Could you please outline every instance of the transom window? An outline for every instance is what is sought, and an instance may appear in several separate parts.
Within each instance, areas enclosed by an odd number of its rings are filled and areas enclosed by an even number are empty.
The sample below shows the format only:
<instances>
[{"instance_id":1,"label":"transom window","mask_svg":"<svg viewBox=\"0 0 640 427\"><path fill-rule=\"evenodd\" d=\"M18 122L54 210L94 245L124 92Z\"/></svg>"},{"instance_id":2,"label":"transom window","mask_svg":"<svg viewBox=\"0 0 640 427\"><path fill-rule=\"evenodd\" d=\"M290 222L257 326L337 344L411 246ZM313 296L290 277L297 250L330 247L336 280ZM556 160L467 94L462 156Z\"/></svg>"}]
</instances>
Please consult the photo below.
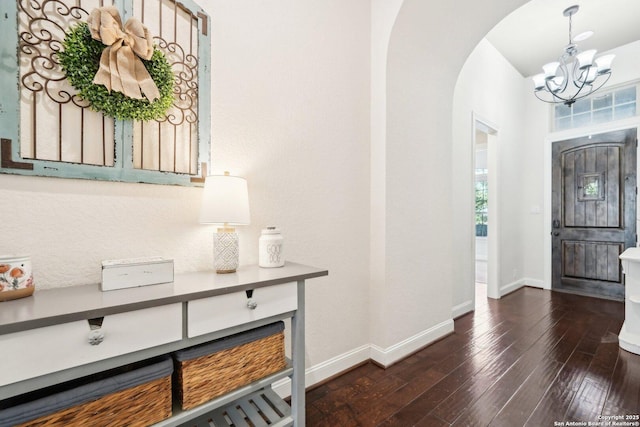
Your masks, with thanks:
<instances>
[{"instance_id":1,"label":"transom window","mask_svg":"<svg viewBox=\"0 0 640 427\"><path fill-rule=\"evenodd\" d=\"M554 107L554 130L558 131L614 121L636 116L638 114L636 105L637 93L637 84L607 92L597 93L592 96L578 100L572 106L568 107L563 104L559 104Z\"/></svg>"}]
</instances>

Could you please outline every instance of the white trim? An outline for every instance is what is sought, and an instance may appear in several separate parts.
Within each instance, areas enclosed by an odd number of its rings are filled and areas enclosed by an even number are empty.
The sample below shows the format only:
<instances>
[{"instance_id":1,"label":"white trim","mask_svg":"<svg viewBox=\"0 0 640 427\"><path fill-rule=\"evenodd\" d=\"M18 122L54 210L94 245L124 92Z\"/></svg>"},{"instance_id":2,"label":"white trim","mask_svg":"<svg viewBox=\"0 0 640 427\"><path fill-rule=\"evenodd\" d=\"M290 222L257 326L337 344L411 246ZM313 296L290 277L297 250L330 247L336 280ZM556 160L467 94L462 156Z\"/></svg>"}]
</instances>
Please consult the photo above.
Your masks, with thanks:
<instances>
[{"instance_id":1,"label":"white trim","mask_svg":"<svg viewBox=\"0 0 640 427\"><path fill-rule=\"evenodd\" d=\"M452 310L452 317L453 319L457 318L474 310L474 303L473 299L468 301L464 302L453 307Z\"/></svg>"},{"instance_id":2,"label":"white trim","mask_svg":"<svg viewBox=\"0 0 640 427\"><path fill-rule=\"evenodd\" d=\"M343 372L357 365L370 359L370 351L371 345L367 344L332 358L326 361L305 370L305 386L309 387ZM291 382L290 378L286 378L272 383L272 388L283 398L291 395Z\"/></svg>"},{"instance_id":3,"label":"white trim","mask_svg":"<svg viewBox=\"0 0 640 427\"><path fill-rule=\"evenodd\" d=\"M507 294L515 291L525 286L525 283L523 279L519 279L519 280L509 283L500 287L499 289L499 293L500 297L501 297Z\"/></svg>"},{"instance_id":4,"label":"white trim","mask_svg":"<svg viewBox=\"0 0 640 427\"><path fill-rule=\"evenodd\" d=\"M500 287L500 295L501 297L507 294L515 291L523 287L528 286L535 287L543 289L550 289L549 285L546 285L544 281L542 280L530 278L523 278Z\"/></svg>"},{"instance_id":5,"label":"white trim","mask_svg":"<svg viewBox=\"0 0 640 427\"><path fill-rule=\"evenodd\" d=\"M454 328L454 323L452 318L445 321L389 347L384 349L374 344L371 344L370 358L375 362L383 367L387 367L433 342L453 332Z\"/></svg>"},{"instance_id":6,"label":"white trim","mask_svg":"<svg viewBox=\"0 0 640 427\"><path fill-rule=\"evenodd\" d=\"M537 287L535 288L546 289L550 289L550 285L545 283L543 280L530 278L524 278L520 280L523 282L524 286Z\"/></svg>"},{"instance_id":7,"label":"white trim","mask_svg":"<svg viewBox=\"0 0 640 427\"><path fill-rule=\"evenodd\" d=\"M500 263L500 232L499 204L501 190L499 176L499 127L476 112L472 110L472 119L471 136L472 148L471 183L473 190L472 194L475 194L475 175L474 171L476 160L475 148L476 144L476 130L482 131L488 135L487 157L489 204L489 209L492 213L488 220L489 225L488 246L487 251L488 255L487 270L487 297L492 298L500 298L500 271L498 267ZM472 223L471 243L472 259L474 260L473 279L469 284L474 306L475 304L475 258L476 254L475 235L475 208L470 219Z\"/></svg>"},{"instance_id":8,"label":"white trim","mask_svg":"<svg viewBox=\"0 0 640 427\"><path fill-rule=\"evenodd\" d=\"M358 364L371 360L385 368L420 349L453 332L455 324L451 318L437 325L385 349L373 344L367 344L337 356L305 370L305 385L309 387L350 369ZM274 391L283 398L291 396L291 378L285 378L271 384Z\"/></svg>"}]
</instances>

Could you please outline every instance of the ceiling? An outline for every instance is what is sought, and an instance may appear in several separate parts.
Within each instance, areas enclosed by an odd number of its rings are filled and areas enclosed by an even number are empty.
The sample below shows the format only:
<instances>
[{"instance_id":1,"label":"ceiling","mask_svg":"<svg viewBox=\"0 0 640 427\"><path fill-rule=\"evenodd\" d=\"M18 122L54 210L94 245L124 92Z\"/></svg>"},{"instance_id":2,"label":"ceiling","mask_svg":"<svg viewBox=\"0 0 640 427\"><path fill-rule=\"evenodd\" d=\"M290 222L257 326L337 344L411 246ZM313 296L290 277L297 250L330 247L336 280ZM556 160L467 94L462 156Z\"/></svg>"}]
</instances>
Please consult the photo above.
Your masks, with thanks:
<instances>
[{"instance_id":1,"label":"ceiling","mask_svg":"<svg viewBox=\"0 0 640 427\"><path fill-rule=\"evenodd\" d=\"M587 30L594 31L594 35L584 41L577 43L580 50L597 49L599 54L611 49L640 39L640 0L555 0L532 0L506 17L489 32L486 37L490 42L523 76L528 77L542 72L542 65L556 60L563 52L564 46L568 44L569 19L563 15L563 11L570 6L577 4L581 7L573 17L573 37ZM615 70L615 59L612 66Z\"/></svg>"}]
</instances>

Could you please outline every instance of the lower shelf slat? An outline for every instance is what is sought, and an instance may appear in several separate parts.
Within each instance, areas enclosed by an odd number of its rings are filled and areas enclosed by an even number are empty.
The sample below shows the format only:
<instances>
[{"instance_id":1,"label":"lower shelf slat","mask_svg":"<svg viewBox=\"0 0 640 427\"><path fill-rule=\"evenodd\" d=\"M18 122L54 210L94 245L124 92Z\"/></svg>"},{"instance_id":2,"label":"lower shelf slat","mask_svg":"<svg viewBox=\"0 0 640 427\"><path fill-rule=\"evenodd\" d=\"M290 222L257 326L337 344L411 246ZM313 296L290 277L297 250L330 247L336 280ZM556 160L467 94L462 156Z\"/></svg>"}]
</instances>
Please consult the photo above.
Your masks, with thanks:
<instances>
[{"instance_id":1,"label":"lower shelf slat","mask_svg":"<svg viewBox=\"0 0 640 427\"><path fill-rule=\"evenodd\" d=\"M212 427L265 427L276 426L281 427L293 425L293 420L291 416L291 408L269 387L257 391L247 395L225 406L216 409L206 415L199 417L197 424L192 421L181 425L181 427L207 426Z\"/></svg>"}]
</instances>

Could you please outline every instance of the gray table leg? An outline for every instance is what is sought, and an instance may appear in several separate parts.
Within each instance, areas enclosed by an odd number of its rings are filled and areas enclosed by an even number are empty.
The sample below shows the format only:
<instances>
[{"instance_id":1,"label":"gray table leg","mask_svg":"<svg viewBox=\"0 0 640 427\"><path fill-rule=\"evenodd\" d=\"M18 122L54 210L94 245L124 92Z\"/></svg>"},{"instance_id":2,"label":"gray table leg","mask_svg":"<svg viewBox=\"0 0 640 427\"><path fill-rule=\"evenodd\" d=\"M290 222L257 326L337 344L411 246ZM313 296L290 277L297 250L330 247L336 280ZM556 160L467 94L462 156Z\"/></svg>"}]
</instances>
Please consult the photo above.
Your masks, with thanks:
<instances>
[{"instance_id":1,"label":"gray table leg","mask_svg":"<svg viewBox=\"0 0 640 427\"><path fill-rule=\"evenodd\" d=\"M298 304L296 312L292 319L292 353L293 363L292 388L292 398L291 402L292 408L292 413L295 427L305 427L305 280L297 281L297 299Z\"/></svg>"}]
</instances>

